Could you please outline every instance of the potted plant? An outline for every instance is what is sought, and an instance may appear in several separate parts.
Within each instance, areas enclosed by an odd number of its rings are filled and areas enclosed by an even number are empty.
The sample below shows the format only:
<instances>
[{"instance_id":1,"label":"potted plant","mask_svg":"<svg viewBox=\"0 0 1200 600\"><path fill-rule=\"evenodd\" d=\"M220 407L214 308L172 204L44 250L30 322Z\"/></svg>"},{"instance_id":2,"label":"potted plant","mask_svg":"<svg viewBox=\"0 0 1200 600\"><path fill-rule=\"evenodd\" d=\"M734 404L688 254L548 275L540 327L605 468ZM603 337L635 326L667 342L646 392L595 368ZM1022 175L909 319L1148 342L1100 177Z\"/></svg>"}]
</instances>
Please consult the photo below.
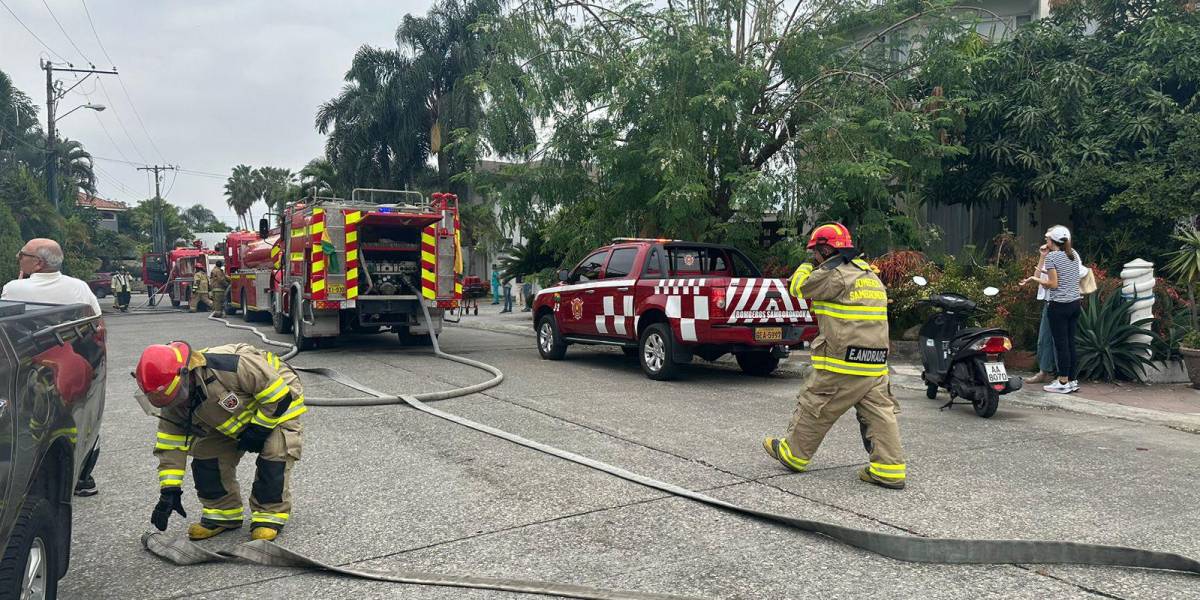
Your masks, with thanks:
<instances>
[{"instance_id":1,"label":"potted plant","mask_svg":"<svg viewBox=\"0 0 1200 600\"><path fill-rule=\"evenodd\" d=\"M1180 342L1179 352L1182 356L1187 369L1189 378L1193 388L1200 389L1200 330L1193 329L1183 336Z\"/></svg>"}]
</instances>

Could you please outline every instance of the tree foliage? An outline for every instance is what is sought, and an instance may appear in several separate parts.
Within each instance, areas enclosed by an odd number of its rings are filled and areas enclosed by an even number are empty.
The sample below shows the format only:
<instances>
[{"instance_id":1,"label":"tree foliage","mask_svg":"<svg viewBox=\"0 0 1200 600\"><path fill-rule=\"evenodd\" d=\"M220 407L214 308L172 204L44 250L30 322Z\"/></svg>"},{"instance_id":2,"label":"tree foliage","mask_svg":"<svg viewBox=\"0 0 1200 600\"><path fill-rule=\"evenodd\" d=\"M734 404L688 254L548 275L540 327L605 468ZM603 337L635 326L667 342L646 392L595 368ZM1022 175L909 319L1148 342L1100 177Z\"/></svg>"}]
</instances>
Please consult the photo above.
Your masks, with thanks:
<instances>
[{"instance_id":1,"label":"tree foliage","mask_svg":"<svg viewBox=\"0 0 1200 600\"><path fill-rule=\"evenodd\" d=\"M907 242L913 229L894 201L912 190L957 147L944 143L935 128L941 116L922 102L932 91L908 74L964 34L963 28L930 28L930 40L904 65L891 60L874 37L857 44L855 39L900 17L902 9L863 10L862 5L834 1L767 3L748 0L716 3L693 0L655 4L569 0L556 3L524 3L481 28L497 35L497 51L477 83L488 96L489 107L479 140L493 152L529 162L487 179L486 185L504 190L505 209L527 220L549 219L550 245L577 249L620 235L665 236L717 241L737 237L758 226L763 211L782 212L793 234L812 218L836 218L874 232L867 240Z\"/></svg>"},{"instance_id":2,"label":"tree foliage","mask_svg":"<svg viewBox=\"0 0 1200 600\"><path fill-rule=\"evenodd\" d=\"M1177 0L1080 0L1058 6L1051 17L1023 29L1010 41L992 46L975 56L961 57L954 69L943 70L947 91L966 112L966 127L961 142L969 152L947 164L944 175L932 182L928 197L936 202L990 204L1012 199L1025 204L1057 199L1071 206L1082 252L1113 267L1136 256L1160 260L1171 245L1165 243L1176 224L1200 211L1200 17Z\"/></svg>"}]
</instances>

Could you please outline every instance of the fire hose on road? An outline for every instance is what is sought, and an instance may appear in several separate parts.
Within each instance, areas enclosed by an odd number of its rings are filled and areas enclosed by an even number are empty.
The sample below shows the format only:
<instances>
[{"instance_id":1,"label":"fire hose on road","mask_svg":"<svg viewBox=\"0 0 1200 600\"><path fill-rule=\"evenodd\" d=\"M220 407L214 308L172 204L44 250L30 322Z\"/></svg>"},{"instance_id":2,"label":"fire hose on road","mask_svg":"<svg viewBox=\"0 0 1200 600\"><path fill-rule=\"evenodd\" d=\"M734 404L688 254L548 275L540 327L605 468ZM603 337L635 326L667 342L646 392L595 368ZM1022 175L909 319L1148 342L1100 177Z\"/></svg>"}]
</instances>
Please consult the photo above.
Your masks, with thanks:
<instances>
[{"instance_id":1,"label":"fire hose on road","mask_svg":"<svg viewBox=\"0 0 1200 600\"><path fill-rule=\"evenodd\" d=\"M431 326L429 330L435 356L484 370L494 376L483 383L444 391L396 395L371 388L333 369L292 366L294 370L321 375L367 395L359 398L308 398L305 403L318 406L362 406L404 404L430 415L675 496L686 498L726 511L807 532L819 534L857 548L902 561L945 564L1064 564L1129 567L1179 571L1200 574L1200 561L1178 554L1129 547L1057 541L932 538L874 532L744 507L636 473L433 408L424 402L467 396L501 384L505 375L492 365L442 352ZM678 598L670 595L612 591L569 585L473 577L404 573L385 573L331 566L267 542L251 542L222 553L209 552L185 540L170 540L159 533L149 533L142 538L148 550L179 565L222 560L243 560L261 564L323 570L370 579L432 585L480 588L578 598L627 598L631 599ZM222 318L208 317L227 326L253 332L269 345L292 349L281 357L287 361L299 352L292 344L272 340L253 327L233 324ZM422 304L427 325L431 322L428 312Z\"/></svg>"}]
</instances>

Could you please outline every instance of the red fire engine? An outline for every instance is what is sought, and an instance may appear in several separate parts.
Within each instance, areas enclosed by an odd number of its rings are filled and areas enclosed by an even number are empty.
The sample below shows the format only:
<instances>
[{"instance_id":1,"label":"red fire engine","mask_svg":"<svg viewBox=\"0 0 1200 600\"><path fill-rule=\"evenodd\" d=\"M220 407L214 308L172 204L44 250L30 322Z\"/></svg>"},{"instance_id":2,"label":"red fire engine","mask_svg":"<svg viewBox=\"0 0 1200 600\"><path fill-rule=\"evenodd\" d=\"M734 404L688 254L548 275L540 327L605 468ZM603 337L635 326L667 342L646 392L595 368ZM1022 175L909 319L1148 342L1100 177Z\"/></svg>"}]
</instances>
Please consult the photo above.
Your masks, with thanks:
<instances>
[{"instance_id":1,"label":"red fire engine","mask_svg":"<svg viewBox=\"0 0 1200 600\"><path fill-rule=\"evenodd\" d=\"M215 251L202 248L201 242L195 241L192 248L178 247L166 252L155 252L145 253L142 258L143 268L142 278L147 286L150 306L155 306L158 296L164 294L168 296L174 308L189 301L192 282L197 265L203 260L206 272L210 269L209 263L216 255Z\"/></svg>"},{"instance_id":2,"label":"red fire engine","mask_svg":"<svg viewBox=\"0 0 1200 600\"><path fill-rule=\"evenodd\" d=\"M436 193L427 198L417 192L355 188L350 199L311 197L289 204L282 212L282 230L268 233L266 221L260 222L259 242L251 240L228 245L241 249L237 257L234 304L252 310L271 310L274 329L280 333L292 332L297 347L310 348L318 338L334 338L344 332L377 332L385 328L397 333L403 343L421 343L432 326L434 334L440 334L444 312L457 306L462 297L462 260L457 199L455 195ZM428 309L431 321L426 325L421 305ZM268 270L272 273L271 283L265 282Z\"/></svg>"},{"instance_id":3,"label":"red fire engine","mask_svg":"<svg viewBox=\"0 0 1200 600\"><path fill-rule=\"evenodd\" d=\"M225 267L230 282L225 307L229 315L241 309L244 321L252 321L257 313L270 316L272 309L272 295L277 288L278 272L281 262L278 230L264 238L261 232L239 231L228 234L224 246Z\"/></svg>"}]
</instances>

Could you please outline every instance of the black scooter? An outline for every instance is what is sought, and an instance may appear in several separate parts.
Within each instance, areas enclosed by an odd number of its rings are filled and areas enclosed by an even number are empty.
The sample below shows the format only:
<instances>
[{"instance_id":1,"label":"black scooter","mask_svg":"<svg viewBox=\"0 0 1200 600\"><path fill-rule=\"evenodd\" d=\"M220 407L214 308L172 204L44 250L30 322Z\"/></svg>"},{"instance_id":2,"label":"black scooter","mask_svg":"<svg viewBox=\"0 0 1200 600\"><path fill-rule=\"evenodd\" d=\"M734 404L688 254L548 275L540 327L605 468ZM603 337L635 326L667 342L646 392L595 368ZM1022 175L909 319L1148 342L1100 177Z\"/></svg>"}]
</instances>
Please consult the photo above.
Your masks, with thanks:
<instances>
[{"instance_id":1,"label":"black scooter","mask_svg":"<svg viewBox=\"0 0 1200 600\"><path fill-rule=\"evenodd\" d=\"M984 418L992 417L997 410L1000 396L1021 389L1024 381L1019 377L1008 375L1002 356L1012 348L1009 332L1000 328L965 328L967 317L977 309L976 303L961 295L953 293L938 293L921 302L936 308L918 332L923 366L922 378L927 386L926 394L929 399L935 399L939 388L949 391L950 399L941 409L953 407L958 397L970 401L977 415ZM986 296L994 296L1000 292L993 286L983 290ZM918 276L912 279L918 285L924 287L928 283L925 278Z\"/></svg>"}]
</instances>

